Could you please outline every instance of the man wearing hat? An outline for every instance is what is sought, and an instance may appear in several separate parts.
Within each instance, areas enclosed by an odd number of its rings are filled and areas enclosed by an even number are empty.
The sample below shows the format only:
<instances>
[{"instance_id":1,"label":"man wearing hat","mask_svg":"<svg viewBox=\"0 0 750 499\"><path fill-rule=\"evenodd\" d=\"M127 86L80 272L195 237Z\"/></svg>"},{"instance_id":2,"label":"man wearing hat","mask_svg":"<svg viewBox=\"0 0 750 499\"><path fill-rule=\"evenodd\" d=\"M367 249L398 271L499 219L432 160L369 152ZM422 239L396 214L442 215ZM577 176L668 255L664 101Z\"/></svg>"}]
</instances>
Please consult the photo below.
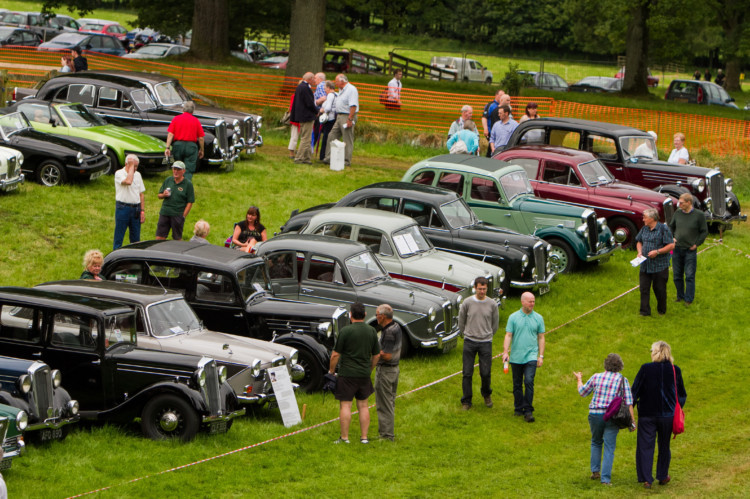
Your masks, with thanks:
<instances>
[{"instance_id":1,"label":"man wearing hat","mask_svg":"<svg viewBox=\"0 0 750 499\"><path fill-rule=\"evenodd\" d=\"M190 211L195 200L193 184L185 176L185 164L181 161L175 161L172 165L173 176L165 179L159 190L158 197L163 200L156 231L156 240L162 240L166 239L171 228L173 240L181 240L185 220Z\"/></svg>"}]
</instances>

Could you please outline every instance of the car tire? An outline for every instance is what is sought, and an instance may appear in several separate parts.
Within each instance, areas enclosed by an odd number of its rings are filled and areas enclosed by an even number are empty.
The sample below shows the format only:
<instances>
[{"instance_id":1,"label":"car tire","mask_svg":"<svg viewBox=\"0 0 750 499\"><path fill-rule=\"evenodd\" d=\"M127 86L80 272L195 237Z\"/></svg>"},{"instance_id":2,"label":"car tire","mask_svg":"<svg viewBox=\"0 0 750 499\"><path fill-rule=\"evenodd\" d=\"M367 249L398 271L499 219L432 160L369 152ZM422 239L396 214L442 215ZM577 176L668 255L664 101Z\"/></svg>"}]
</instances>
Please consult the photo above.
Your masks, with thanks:
<instances>
[{"instance_id":1,"label":"car tire","mask_svg":"<svg viewBox=\"0 0 750 499\"><path fill-rule=\"evenodd\" d=\"M298 351L298 363L304 370L305 375L299 383L300 390L307 392L313 392L322 388L323 380L323 370L317 358L312 352L305 348L300 348Z\"/></svg>"},{"instance_id":2,"label":"car tire","mask_svg":"<svg viewBox=\"0 0 750 499\"><path fill-rule=\"evenodd\" d=\"M51 187L59 185L65 182L67 178L65 167L58 161L51 159L43 160L36 170L36 176L39 183L46 186Z\"/></svg>"},{"instance_id":3,"label":"car tire","mask_svg":"<svg viewBox=\"0 0 750 499\"><path fill-rule=\"evenodd\" d=\"M108 175L112 175L121 167L119 161L118 157L116 152L111 149L108 149L107 156L110 160L110 164L109 169L104 173Z\"/></svg>"},{"instance_id":4,"label":"car tire","mask_svg":"<svg viewBox=\"0 0 750 499\"><path fill-rule=\"evenodd\" d=\"M623 217L613 217L607 223L616 241L621 244L623 249L634 249L634 242L637 231L636 225L631 221Z\"/></svg>"},{"instance_id":5,"label":"car tire","mask_svg":"<svg viewBox=\"0 0 750 499\"><path fill-rule=\"evenodd\" d=\"M199 426L199 419L196 410L180 397L169 393L156 396L147 402L141 414L141 428L144 435L154 440L179 439L186 442L192 440L198 432Z\"/></svg>"},{"instance_id":6,"label":"car tire","mask_svg":"<svg viewBox=\"0 0 750 499\"><path fill-rule=\"evenodd\" d=\"M553 238L546 241L551 245L551 249L549 253L549 258L554 271L555 270L559 273L568 273L574 270L577 262L577 257L571 246L566 242L561 239Z\"/></svg>"},{"instance_id":7,"label":"car tire","mask_svg":"<svg viewBox=\"0 0 750 499\"><path fill-rule=\"evenodd\" d=\"M489 77L485 79L484 83L488 85L491 85L492 83L492 78Z\"/></svg>"}]
</instances>

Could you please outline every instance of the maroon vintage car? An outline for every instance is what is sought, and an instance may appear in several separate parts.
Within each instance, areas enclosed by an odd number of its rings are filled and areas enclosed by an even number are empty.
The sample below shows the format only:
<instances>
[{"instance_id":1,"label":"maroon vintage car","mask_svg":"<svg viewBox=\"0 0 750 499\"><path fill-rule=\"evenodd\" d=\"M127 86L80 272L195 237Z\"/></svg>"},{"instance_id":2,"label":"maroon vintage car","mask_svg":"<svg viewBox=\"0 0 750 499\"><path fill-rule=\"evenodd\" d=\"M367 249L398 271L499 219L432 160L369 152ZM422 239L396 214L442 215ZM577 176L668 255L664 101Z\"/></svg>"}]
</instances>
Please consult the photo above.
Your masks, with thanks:
<instances>
[{"instance_id":1,"label":"maroon vintage car","mask_svg":"<svg viewBox=\"0 0 750 499\"><path fill-rule=\"evenodd\" d=\"M603 163L591 153L563 147L549 146L518 146L499 153L494 158L520 165L526 170L536 196L565 202L594 209L598 217L605 217L617 242L621 243L624 248L631 247L637 230L643 226L642 213L647 208L657 209L663 221L670 221L678 201L670 196L632 184L616 180Z\"/></svg>"}]
</instances>

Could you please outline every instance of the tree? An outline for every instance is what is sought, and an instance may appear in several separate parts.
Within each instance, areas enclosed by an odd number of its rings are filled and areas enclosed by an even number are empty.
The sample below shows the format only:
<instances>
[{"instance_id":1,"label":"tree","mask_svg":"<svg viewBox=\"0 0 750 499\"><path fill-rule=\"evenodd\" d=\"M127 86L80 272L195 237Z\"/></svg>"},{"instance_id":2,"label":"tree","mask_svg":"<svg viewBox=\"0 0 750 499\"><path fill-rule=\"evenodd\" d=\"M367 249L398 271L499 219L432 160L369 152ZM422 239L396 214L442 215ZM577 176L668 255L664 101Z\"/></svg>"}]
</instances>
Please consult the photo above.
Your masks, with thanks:
<instances>
[{"instance_id":1,"label":"tree","mask_svg":"<svg viewBox=\"0 0 750 499\"><path fill-rule=\"evenodd\" d=\"M192 24L193 29L191 45L191 51L194 56L202 60L212 61L221 60L229 54L229 31L228 0L194 0L194 10Z\"/></svg>"},{"instance_id":2,"label":"tree","mask_svg":"<svg viewBox=\"0 0 750 499\"><path fill-rule=\"evenodd\" d=\"M741 86L739 78L742 68L742 63L750 54L750 27L745 22L750 19L750 0L716 0L714 6L718 21L724 32L724 41L722 49L726 62L726 90L741 91Z\"/></svg>"},{"instance_id":3,"label":"tree","mask_svg":"<svg viewBox=\"0 0 750 499\"><path fill-rule=\"evenodd\" d=\"M285 76L300 77L307 71L316 72L321 71L324 51L326 16L326 0L293 0L290 24L290 45L289 56Z\"/></svg>"},{"instance_id":4,"label":"tree","mask_svg":"<svg viewBox=\"0 0 750 499\"><path fill-rule=\"evenodd\" d=\"M623 94L648 95L647 76L647 70L649 42L649 34L648 23L651 0L637 0L631 4L626 41L626 67L622 89Z\"/></svg>"}]
</instances>

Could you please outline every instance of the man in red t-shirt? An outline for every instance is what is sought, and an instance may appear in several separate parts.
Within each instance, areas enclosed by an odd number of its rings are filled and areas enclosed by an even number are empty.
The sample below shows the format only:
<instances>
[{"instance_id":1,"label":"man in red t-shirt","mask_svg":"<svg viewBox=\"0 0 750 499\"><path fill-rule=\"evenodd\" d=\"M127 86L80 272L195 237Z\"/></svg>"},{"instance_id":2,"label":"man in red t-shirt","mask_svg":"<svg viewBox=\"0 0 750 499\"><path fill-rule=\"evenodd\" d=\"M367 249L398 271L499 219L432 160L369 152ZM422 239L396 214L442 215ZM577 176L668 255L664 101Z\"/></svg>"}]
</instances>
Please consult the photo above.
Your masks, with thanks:
<instances>
[{"instance_id":1,"label":"man in red t-shirt","mask_svg":"<svg viewBox=\"0 0 750 499\"><path fill-rule=\"evenodd\" d=\"M198 159L204 158L204 138L205 134L199 120L193 116L195 105L192 101L187 101L183 103L183 114L174 117L168 128L168 134L166 142L167 146L165 153L166 157L173 156L173 159L184 162L186 166L185 178L191 179L196 170Z\"/></svg>"}]
</instances>

